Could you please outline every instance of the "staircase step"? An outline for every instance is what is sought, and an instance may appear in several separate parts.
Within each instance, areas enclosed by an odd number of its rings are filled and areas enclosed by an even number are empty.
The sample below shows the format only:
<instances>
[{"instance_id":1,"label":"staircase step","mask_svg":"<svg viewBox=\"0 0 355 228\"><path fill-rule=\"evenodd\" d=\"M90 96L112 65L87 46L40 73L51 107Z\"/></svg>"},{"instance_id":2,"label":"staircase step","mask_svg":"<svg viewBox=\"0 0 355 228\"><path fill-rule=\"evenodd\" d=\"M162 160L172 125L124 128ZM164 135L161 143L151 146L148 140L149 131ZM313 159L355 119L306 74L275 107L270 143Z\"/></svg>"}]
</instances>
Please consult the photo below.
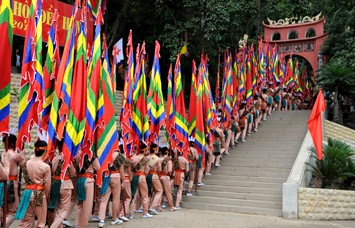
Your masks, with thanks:
<instances>
[{"instance_id":1,"label":"staircase step","mask_svg":"<svg viewBox=\"0 0 355 228\"><path fill-rule=\"evenodd\" d=\"M287 172L289 173L281 172L278 173L274 172L267 172L259 171L256 169L254 170L240 170L236 171L228 170L212 170L212 175L220 175L239 176L244 175L250 177L266 177L283 178L287 178L291 169Z\"/></svg>"},{"instance_id":2,"label":"staircase step","mask_svg":"<svg viewBox=\"0 0 355 228\"><path fill-rule=\"evenodd\" d=\"M232 205L214 204L210 204L195 202L183 202L182 206L185 208L190 208L202 210L222 211L227 212L241 213L252 214L264 215L275 216L282 216L282 211L279 209L262 208L258 207L251 207Z\"/></svg>"},{"instance_id":3,"label":"staircase step","mask_svg":"<svg viewBox=\"0 0 355 228\"><path fill-rule=\"evenodd\" d=\"M246 187L253 187L262 188L275 189L279 189L281 183L276 184L274 183L260 182L242 181L235 181L217 180L210 180L206 179L204 182L204 184L209 185L216 185L227 186Z\"/></svg>"},{"instance_id":4,"label":"staircase step","mask_svg":"<svg viewBox=\"0 0 355 228\"><path fill-rule=\"evenodd\" d=\"M266 194L273 195L281 195L282 193L282 184L279 185L275 184L275 188L271 189L267 188L262 188L252 187L254 188L248 187L238 187L234 186L214 185L209 185L205 184L204 186L200 186L199 189L205 191L214 191L223 192L242 193L261 194L268 193Z\"/></svg>"},{"instance_id":5,"label":"staircase step","mask_svg":"<svg viewBox=\"0 0 355 228\"><path fill-rule=\"evenodd\" d=\"M230 181L246 181L259 182L278 183L282 183L286 181L286 179L284 178L263 177L254 177L240 176L236 176L218 175L213 175L209 176L205 176L204 178L204 182L206 182L207 180L211 180Z\"/></svg>"},{"instance_id":6,"label":"staircase step","mask_svg":"<svg viewBox=\"0 0 355 228\"><path fill-rule=\"evenodd\" d=\"M198 196L197 199L201 196L213 197L228 198L235 199L254 200L269 201L276 202L280 202L282 201L282 197L279 195L258 194L243 193L235 192L222 192L210 191L198 189L198 192L196 193L192 193L197 196Z\"/></svg>"},{"instance_id":7,"label":"staircase step","mask_svg":"<svg viewBox=\"0 0 355 228\"><path fill-rule=\"evenodd\" d=\"M238 199L225 198L215 197L200 196L196 197L192 196L193 197L184 196L183 201L184 202L199 202L207 204L213 204L234 205L242 206L255 207L266 208L277 209L281 209L282 207L282 201L271 202L271 201L250 200Z\"/></svg>"}]
</instances>

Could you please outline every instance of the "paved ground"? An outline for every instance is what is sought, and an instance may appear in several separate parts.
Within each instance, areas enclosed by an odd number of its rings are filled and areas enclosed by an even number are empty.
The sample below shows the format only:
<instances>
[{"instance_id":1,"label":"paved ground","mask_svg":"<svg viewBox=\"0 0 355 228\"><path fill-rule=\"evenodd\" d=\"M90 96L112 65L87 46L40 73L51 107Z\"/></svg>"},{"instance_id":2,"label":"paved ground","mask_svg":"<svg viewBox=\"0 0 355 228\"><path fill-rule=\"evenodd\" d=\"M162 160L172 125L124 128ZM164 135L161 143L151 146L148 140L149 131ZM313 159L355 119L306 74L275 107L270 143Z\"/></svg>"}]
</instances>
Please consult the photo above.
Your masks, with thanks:
<instances>
[{"instance_id":1,"label":"paved ground","mask_svg":"<svg viewBox=\"0 0 355 228\"><path fill-rule=\"evenodd\" d=\"M190 209L184 209L180 211L172 212L164 211L150 219L145 219L141 218L140 214L135 214L135 218L127 223L120 225L120 227L135 228L147 227L162 228L200 228L217 228L221 227L226 228L230 227L231 228L245 227L252 228L293 228L291 227L302 228L309 227L314 228L337 227L355 228L355 221L319 221L297 220L284 219L279 217L265 216L241 214L221 212L205 211ZM110 220L106 220L106 227L115 227L110 224ZM88 227L97 227L97 223L90 223Z\"/></svg>"}]
</instances>

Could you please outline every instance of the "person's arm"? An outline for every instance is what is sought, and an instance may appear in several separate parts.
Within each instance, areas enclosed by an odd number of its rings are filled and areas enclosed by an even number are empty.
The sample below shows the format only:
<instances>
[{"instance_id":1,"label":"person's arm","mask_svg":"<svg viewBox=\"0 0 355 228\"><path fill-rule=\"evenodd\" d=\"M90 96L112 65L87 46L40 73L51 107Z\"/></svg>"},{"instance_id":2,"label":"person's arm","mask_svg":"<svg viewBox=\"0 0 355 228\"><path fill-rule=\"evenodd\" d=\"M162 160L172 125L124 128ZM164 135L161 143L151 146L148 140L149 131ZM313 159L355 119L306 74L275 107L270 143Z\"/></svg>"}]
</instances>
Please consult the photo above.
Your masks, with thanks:
<instances>
[{"instance_id":1,"label":"person's arm","mask_svg":"<svg viewBox=\"0 0 355 228\"><path fill-rule=\"evenodd\" d=\"M45 170L44 174L44 178L45 194L48 201L50 196L51 179L51 175L50 166L48 165L47 164Z\"/></svg>"},{"instance_id":2,"label":"person's arm","mask_svg":"<svg viewBox=\"0 0 355 228\"><path fill-rule=\"evenodd\" d=\"M10 165L9 160L9 156L8 152L6 152L2 154L2 156L0 164L0 180L8 180L9 176Z\"/></svg>"},{"instance_id":3,"label":"person's arm","mask_svg":"<svg viewBox=\"0 0 355 228\"><path fill-rule=\"evenodd\" d=\"M100 166L99 161L97 157L95 157L95 158L92 165L93 165L93 168L96 172L100 170Z\"/></svg>"}]
</instances>

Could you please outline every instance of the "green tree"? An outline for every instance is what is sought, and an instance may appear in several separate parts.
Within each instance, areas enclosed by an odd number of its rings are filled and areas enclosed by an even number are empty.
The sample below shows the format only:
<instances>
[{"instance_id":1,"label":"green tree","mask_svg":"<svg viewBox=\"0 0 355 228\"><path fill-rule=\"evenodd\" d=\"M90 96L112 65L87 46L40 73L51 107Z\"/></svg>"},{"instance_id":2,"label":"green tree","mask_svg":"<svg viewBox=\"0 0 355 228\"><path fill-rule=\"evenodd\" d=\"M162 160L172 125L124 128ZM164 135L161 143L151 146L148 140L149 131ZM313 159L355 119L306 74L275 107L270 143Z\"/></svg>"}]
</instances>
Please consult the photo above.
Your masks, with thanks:
<instances>
[{"instance_id":1,"label":"green tree","mask_svg":"<svg viewBox=\"0 0 355 228\"><path fill-rule=\"evenodd\" d=\"M343 124L342 106L342 96L346 95L350 96L355 95L355 70L353 67L347 66L342 62L336 59L327 64L318 71L317 84L323 87L325 91L334 92L334 114L333 121L340 124Z\"/></svg>"}]
</instances>

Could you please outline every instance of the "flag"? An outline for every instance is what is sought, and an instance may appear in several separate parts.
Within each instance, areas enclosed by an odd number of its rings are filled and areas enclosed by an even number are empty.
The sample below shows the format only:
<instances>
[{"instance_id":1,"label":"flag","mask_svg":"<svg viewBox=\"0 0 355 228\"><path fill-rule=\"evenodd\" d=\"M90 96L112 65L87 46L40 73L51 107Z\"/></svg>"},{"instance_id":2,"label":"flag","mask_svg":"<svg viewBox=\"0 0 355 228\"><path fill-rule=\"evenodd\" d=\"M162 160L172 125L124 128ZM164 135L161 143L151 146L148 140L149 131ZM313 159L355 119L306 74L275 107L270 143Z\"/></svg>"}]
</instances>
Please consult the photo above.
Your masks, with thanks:
<instances>
[{"instance_id":1,"label":"flag","mask_svg":"<svg viewBox=\"0 0 355 228\"><path fill-rule=\"evenodd\" d=\"M276 50L273 54L273 64L272 69L273 67L273 74L274 78L273 76L275 82L279 82L279 63L278 50ZM275 47L276 49L276 44Z\"/></svg>"},{"instance_id":2,"label":"flag","mask_svg":"<svg viewBox=\"0 0 355 228\"><path fill-rule=\"evenodd\" d=\"M220 46L218 49L218 62L217 71L216 82L215 95L217 104L217 106L220 101L220 63L221 65L220 60Z\"/></svg>"},{"instance_id":3,"label":"flag","mask_svg":"<svg viewBox=\"0 0 355 228\"><path fill-rule=\"evenodd\" d=\"M94 152L95 154L97 149L93 146L95 139L95 131L96 127L101 127L102 122L101 118L103 114L103 98L100 92L101 84L101 40L100 36L101 28L101 24L103 23L103 19L100 9L95 22L95 34L93 48L93 54L91 62L89 66L88 73L87 98L86 115L86 121L84 141L83 150L81 156L81 162L86 154L90 160Z\"/></svg>"},{"instance_id":4,"label":"flag","mask_svg":"<svg viewBox=\"0 0 355 228\"><path fill-rule=\"evenodd\" d=\"M174 93L175 103L175 125L176 143L176 147L182 152L183 152L185 157L187 156L189 143L188 145L188 130L186 116L186 112L184 98L183 88L181 76L180 54L178 54L175 67L174 74L175 89Z\"/></svg>"},{"instance_id":5,"label":"flag","mask_svg":"<svg viewBox=\"0 0 355 228\"><path fill-rule=\"evenodd\" d=\"M226 121L230 120L232 116L232 112L233 94L234 90L233 86L232 67L232 57L230 52L228 51L226 54L226 58L225 75L226 78L225 83L225 87L224 85L226 92L225 90L224 102L224 106L223 108L225 112L225 117L224 121Z\"/></svg>"},{"instance_id":6,"label":"flag","mask_svg":"<svg viewBox=\"0 0 355 228\"><path fill-rule=\"evenodd\" d=\"M105 127L97 129L98 140L97 143L97 154L100 165L100 169L97 173L96 183L100 186L102 185L102 174L106 171L108 171L109 164L113 164L112 155L113 151L118 150L118 137L114 105L114 90L109 72L110 72L110 68L107 48L105 36L103 36L103 51L104 57L102 67L102 89L104 97L104 111L103 118Z\"/></svg>"},{"instance_id":7,"label":"flag","mask_svg":"<svg viewBox=\"0 0 355 228\"><path fill-rule=\"evenodd\" d=\"M308 121L308 128L312 137L318 158L318 160L322 160L323 152L322 148L323 148L322 144L323 137L323 133L322 112L325 111L325 101L322 90L320 89L315 103L311 112L311 114Z\"/></svg>"},{"instance_id":8,"label":"flag","mask_svg":"<svg viewBox=\"0 0 355 228\"><path fill-rule=\"evenodd\" d=\"M266 78L266 72L265 55L264 50L265 50L264 46L262 42L262 38L260 36L258 50L259 57L258 68L259 80L265 80Z\"/></svg>"},{"instance_id":9,"label":"flag","mask_svg":"<svg viewBox=\"0 0 355 228\"><path fill-rule=\"evenodd\" d=\"M249 108L251 107L253 102L252 97L252 77L252 70L251 55L251 51L250 49L247 56L246 69L246 76L247 74L246 81L246 102L247 108Z\"/></svg>"},{"instance_id":10,"label":"flag","mask_svg":"<svg viewBox=\"0 0 355 228\"><path fill-rule=\"evenodd\" d=\"M23 142L31 143L30 131L35 124L38 124L38 117L40 112L42 111L44 83L43 78L42 58L41 54L42 48L42 0L33 0L30 7L30 11L28 21L28 28L26 32L24 54L22 70L22 76L20 86L21 86L20 91L18 115L19 118L18 123L18 134L17 147L19 150L23 150Z\"/></svg>"},{"instance_id":11,"label":"flag","mask_svg":"<svg viewBox=\"0 0 355 228\"><path fill-rule=\"evenodd\" d=\"M136 78L134 86L133 95L132 119L133 121L133 130L135 134L134 139L134 145L140 146L140 141L145 141L149 146L149 124L148 120L147 101L146 75L145 72L146 65L145 61L146 55L145 46L145 42L143 42L140 53L140 61L137 65L135 74Z\"/></svg>"},{"instance_id":12,"label":"flag","mask_svg":"<svg viewBox=\"0 0 355 228\"><path fill-rule=\"evenodd\" d=\"M2 78L0 81L0 123L1 121L0 130L0 134L9 132L9 127L10 105L10 93L11 71L11 56L12 52L13 30L13 0L3 0L0 9L0 51L0 61L2 65Z\"/></svg>"},{"instance_id":13,"label":"flag","mask_svg":"<svg viewBox=\"0 0 355 228\"><path fill-rule=\"evenodd\" d=\"M204 107L203 100L203 77L204 73L203 58L201 58L201 62L199 67L199 71L197 77L196 84L196 92L195 96L196 102L195 115L196 125L195 134L193 135L195 138L195 144L196 144L199 155L202 155L204 161L204 154L206 149L205 134L204 119L203 105ZM204 164L204 162L201 163Z\"/></svg>"},{"instance_id":14,"label":"flag","mask_svg":"<svg viewBox=\"0 0 355 228\"><path fill-rule=\"evenodd\" d=\"M189 104L188 123L188 133L189 137L193 136L195 135L196 121L196 115L197 93L197 89L196 70L196 64L194 60L192 60L192 73L190 91L190 100Z\"/></svg>"},{"instance_id":15,"label":"flag","mask_svg":"<svg viewBox=\"0 0 355 228\"><path fill-rule=\"evenodd\" d=\"M121 113L121 123L122 135L124 143L124 149L127 157L132 157L132 144L133 140L132 135L132 98L132 84L134 76L134 58L133 49L132 34L132 30L131 30L127 41L127 45L126 50L128 70L126 72L125 79L122 110Z\"/></svg>"},{"instance_id":16,"label":"flag","mask_svg":"<svg viewBox=\"0 0 355 228\"><path fill-rule=\"evenodd\" d=\"M52 18L52 24L50 28L48 39L47 47L47 54L43 71L44 84L45 90L45 101L43 105L42 117L39 128L47 132L48 130L48 126L50 115L51 105L53 101L54 91L55 79L57 75L60 62L59 49L58 37L57 30L58 32L57 24L58 16L58 12L55 8Z\"/></svg>"},{"instance_id":17,"label":"flag","mask_svg":"<svg viewBox=\"0 0 355 228\"><path fill-rule=\"evenodd\" d=\"M189 56L188 47L187 49L188 40L188 36L186 32L185 33L185 40L181 49L180 53L181 55L185 55L187 57Z\"/></svg>"},{"instance_id":18,"label":"flag","mask_svg":"<svg viewBox=\"0 0 355 228\"><path fill-rule=\"evenodd\" d=\"M124 60L123 51L123 38L122 38L114 45L112 53L114 62L115 65L119 63Z\"/></svg>"},{"instance_id":19,"label":"flag","mask_svg":"<svg viewBox=\"0 0 355 228\"><path fill-rule=\"evenodd\" d=\"M153 66L150 83L150 87L148 95L148 110L150 122L150 141L153 142L157 139L159 139L159 132L161 127L165 125L165 119L164 100L163 96L161 80L160 65L159 58L160 60L160 45L158 41L156 41L155 46L155 52Z\"/></svg>"},{"instance_id":20,"label":"flag","mask_svg":"<svg viewBox=\"0 0 355 228\"><path fill-rule=\"evenodd\" d=\"M289 88L292 84L294 75L294 71L292 58L292 54L291 54L288 60L286 68L286 86Z\"/></svg>"},{"instance_id":21,"label":"flag","mask_svg":"<svg viewBox=\"0 0 355 228\"><path fill-rule=\"evenodd\" d=\"M77 40L77 44L76 57L71 87L75 85L75 89L72 89L70 99L70 103L67 122L65 126L64 135L63 150L62 148L64 162L62 166L62 170L61 178L64 179L66 171L70 164L73 159L77 156L83 140L86 120L87 79L87 72L86 63L87 65L86 52L86 8L87 7L83 6L81 12L80 31Z\"/></svg>"},{"instance_id":22,"label":"flag","mask_svg":"<svg viewBox=\"0 0 355 228\"><path fill-rule=\"evenodd\" d=\"M168 83L167 96L166 115L165 120L166 124L167 138L168 138L171 145L171 149L176 147L175 138L175 125L174 127L175 119L175 111L174 113L175 101L174 94L175 88L175 84L173 84L172 65L171 63L169 68L168 75Z\"/></svg>"},{"instance_id":23,"label":"flag","mask_svg":"<svg viewBox=\"0 0 355 228\"><path fill-rule=\"evenodd\" d=\"M100 8L99 8L102 2L102 0L88 0L87 2L87 6L88 8L91 12L95 20L97 17L98 13L100 10Z\"/></svg>"},{"instance_id":24,"label":"flag","mask_svg":"<svg viewBox=\"0 0 355 228\"><path fill-rule=\"evenodd\" d=\"M48 126L48 150L50 153L48 155L50 159L55 155L50 151L54 151L55 147L55 143L56 137L62 140L63 134L63 124L65 120L63 116L59 114L59 109L62 108L62 114L64 113L62 107L62 106L71 104L68 101L68 97L67 88L70 88L66 85L69 81L69 74L71 79L73 69L74 57L74 44L76 31L76 27L74 23L74 18L76 18L78 11L79 2L77 1L73 8L72 16L70 20L71 30L68 30L66 41L63 53L58 72L56 79L54 92L53 99L51 106L49 121Z\"/></svg>"}]
</instances>

